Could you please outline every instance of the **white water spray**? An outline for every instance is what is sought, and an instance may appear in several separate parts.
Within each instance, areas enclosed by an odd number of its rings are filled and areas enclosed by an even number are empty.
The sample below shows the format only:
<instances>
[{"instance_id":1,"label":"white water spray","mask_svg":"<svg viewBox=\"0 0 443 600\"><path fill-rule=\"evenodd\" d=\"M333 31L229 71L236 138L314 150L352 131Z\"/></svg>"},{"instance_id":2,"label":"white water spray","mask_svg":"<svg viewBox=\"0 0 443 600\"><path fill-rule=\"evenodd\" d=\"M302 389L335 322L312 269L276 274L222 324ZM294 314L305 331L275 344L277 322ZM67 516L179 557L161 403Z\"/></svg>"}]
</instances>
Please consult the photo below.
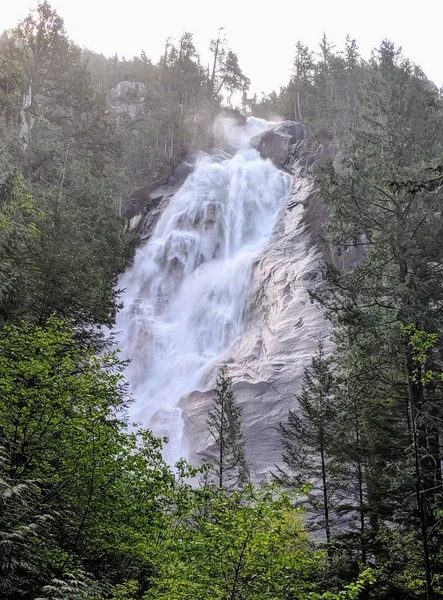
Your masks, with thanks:
<instances>
[{"instance_id":1,"label":"white water spray","mask_svg":"<svg viewBox=\"0 0 443 600\"><path fill-rule=\"evenodd\" d=\"M124 308L119 312L116 329L120 332L120 345L124 357L131 360L126 372L135 401L131 417L152 428L157 435L166 435L170 440L165 450L165 458L171 463L186 455L182 415L177 403L182 396L198 388L204 376L223 356L244 331L246 325L244 315L250 287L252 263L268 244L279 213L290 193L292 178L279 170L269 161L264 161L255 150L248 148L248 138L268 125L258 119L250 119L245 129L232 128L230 140L239 149L235 155L220 161L211 156L203 157L165 210L148 242L138 249L133 264L121 278L120 287L125 288L123 298Z\"/></svg>"}]
</instances>

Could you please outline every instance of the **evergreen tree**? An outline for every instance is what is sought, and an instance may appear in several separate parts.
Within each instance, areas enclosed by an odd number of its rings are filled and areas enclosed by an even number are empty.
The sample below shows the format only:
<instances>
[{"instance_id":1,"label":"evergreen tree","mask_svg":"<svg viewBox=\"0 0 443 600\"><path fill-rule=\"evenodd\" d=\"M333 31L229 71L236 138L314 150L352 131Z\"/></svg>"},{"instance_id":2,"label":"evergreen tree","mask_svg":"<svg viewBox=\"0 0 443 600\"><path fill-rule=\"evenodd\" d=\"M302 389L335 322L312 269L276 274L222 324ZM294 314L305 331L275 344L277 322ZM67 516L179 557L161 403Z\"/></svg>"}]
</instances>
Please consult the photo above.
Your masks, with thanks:
<instances>
[{"instance_id":1,"label":"evergreen tree","mask_svg":"<svg viewBox=\"0 0 443 600\"><path fill-rule=\"evenodd\" d=\"M122 271L132 253L133 244L124 238L123 225L115 210L110 210L108 191L96 178L78 169L69 169L69 187L65 190L34 186L35 194L31 193L31 186L20 176L10 173L0 187L0 255L2 262L0 269L0 321L7 321L22 319L43 323L53 313L72 320L84 333L94 325L100 323L112 324L116 311L116 299L119 292L115 289L118 273Z\"/></svg>"},{"instance_id":2,"label":"evergreen tree","mask_svg":"<svg viewBox=\"0 0 443 600\"><path fill-rule=\"evenodd\" d=\"M100 171L103 167L103 159L111 154L114 149L112 125L105 110L106 100L93 89L87 65L82 61L81 50L68 39L62 18L44 0L15 28L10 31L1 55L1 70L7 74L11 71L15 83L9 87L8 100L16 105L16 110L9 114L9 124L17 129L18 150L23 167L45 175L46 180L54 181L62 158L68 149L74 155L79 155L90 160L90 168ZM18 64L20 70L17 75Z\"/></svg>"},{"instance_id":3,"label":"evergreen tree","mask_svg":"<svg viewBox=\"0 0 443 600\"><path fill-rule=\"evenodd\" d=\"M229 99L235 91L241 92L246 91L249 87L250 81L244 74L239 64L238 56L228 47L225 33L223 28L220 28L216 39L212 40L210 44L210 50L213 56L213 60L211 74L209 84L210 95L215 99L225 91L229 93Z\"/></svg>"},{"instance_id":4,"label":"evergreen tree","mask_svg":"<svg viewBox=\"0 0 443 600\"><path fill-rule=\"evenodd\" d=\"M339 363L351 386L349 398L359 398L352 411L358 418L361 473L372 530L375 539L379 528L398 519L420 533L423 557L426 598L434 597L433 580L440 568L434 552L439 543L436 522L441 490L441 415L435 400L435 388L413 379L414 366L404 333L404 327L411 323L428 332L441 330L442 289L438 282L443 256L435 241L441 234L441 205L442 182L433 162L442 152L441 135L443 124L440 99L436 90L389 42L384 42L373 59L370 80L370 104L366 104L360 128L347 138L340 173L330 166L323 177L323 191L330 215L326 227L326 238L336 249L336 256L346 248L363 246L365 257L357 266L339 268L330 262L325 271L327 286L316 295L334 321ZM432 358L438 366L441 362L441 348L436 348Z\"/></svg>"},{"instance_id":5,"label":"evergreen tree","mask_svg":"<svg viewBox=\"0 0 443 600\"><path fill-rule=\"evenodd\" d=\"M232 381L228 374L226 366L222 366L217 375L212 408L208 414L207 425L215 444L216 454L211 459L219 488L236 486L246 483L249 477L249 470L247 465L241 419L242 409L238 404L232 388Z\"/></svg>"},{"instance_id":6,"label":"evergreen tree","mask_svg":"<svg viewBox=\"0 0 443 600\"><path fill-rule=\"evenodd\" d=\"M332 369L332 358L327 356L321 339L316 354L313 358L311 367L305 370L301 391L296 398L296 408L289 411L288 422L279 426L284 451L283 460L287 470L280 468L276 477L282 484L300 489L308 487L306 493L306 502L308 509L316 516L321 515L321 526L325 531L327 546L330 553L332 530L334 522L334 511L339 498L337 494L340 480L337 471L337 464L334 460L334 444L337 424L336 417L335 397L337 385Z\"/></svg>"},{"instance_id":7,"label":"evergreen tree","mask_svg":"<svg viewBox=\"0 0 443 600\"><path fill-rule=\"evenodd\" d=\"M356 40L347 35L346 37L344 54L345 56L345 63L347 68L350 69L356 68L361 60L359 53L357 44Z\"/></svg>"}]
</instances>

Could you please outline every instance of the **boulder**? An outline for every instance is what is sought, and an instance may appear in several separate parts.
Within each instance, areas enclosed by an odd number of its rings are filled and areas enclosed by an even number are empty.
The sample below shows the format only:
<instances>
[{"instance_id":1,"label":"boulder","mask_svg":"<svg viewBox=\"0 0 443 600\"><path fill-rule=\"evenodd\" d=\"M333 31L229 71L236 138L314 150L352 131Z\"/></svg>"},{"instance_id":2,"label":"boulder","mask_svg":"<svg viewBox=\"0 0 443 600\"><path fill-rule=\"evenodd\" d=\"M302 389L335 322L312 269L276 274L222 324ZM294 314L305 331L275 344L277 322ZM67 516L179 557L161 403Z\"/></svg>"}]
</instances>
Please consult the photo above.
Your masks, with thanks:
<instances>
[{"instance_id":1,"label":"boulder","mask_svg":"<svg viewBox=\"0 0 443 600\"><path fill-rule=\"evenodd\" d=\"M309 129L305 126L299 123L292 121L283 121L254 136L250 142L251 147L256 149L263 158L269 158L279 168L285 168L293 158L302 141L306 140L310 134Z\"/></svg>"}]
</instances>

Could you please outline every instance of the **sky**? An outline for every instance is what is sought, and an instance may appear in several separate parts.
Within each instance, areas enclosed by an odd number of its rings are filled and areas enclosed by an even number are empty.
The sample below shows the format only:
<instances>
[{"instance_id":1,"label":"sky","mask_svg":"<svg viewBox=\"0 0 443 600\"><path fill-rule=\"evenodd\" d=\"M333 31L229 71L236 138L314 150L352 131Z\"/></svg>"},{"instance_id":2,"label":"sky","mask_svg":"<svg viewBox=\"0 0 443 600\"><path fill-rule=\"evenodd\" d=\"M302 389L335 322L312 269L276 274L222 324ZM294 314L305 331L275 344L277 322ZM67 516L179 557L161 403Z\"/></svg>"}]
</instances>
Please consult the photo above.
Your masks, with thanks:
<instances>
[{"instance_id":1,"label":"sky","mask_svg":"<svg viewBox=\"0 0 443 600\"><path fill-rule=\"evenodd\" d=\"M288 81L293 60L295 43L300 40L315 50L324 32L337 47L341 47L347 34L357 39L362 55L369 58L371 48L387 37L402 47L405 55L421 66L429 78L439 86L443 85L443 0L364 0L302 0L154 0L51 0L51 4L64 19L68 35L79 45L109 56L116 53L127 58L140 54L142 48L153 62L157 61L168 36L178 39L184 30L193 32L196 45L205 63L208 59L208 45L220 26L225 26L230 47L238 54L240 66L251 81L251 90L259 94L277 90ZM0 31L13 26L26 15L30 7L35 7L37 0L0 0Z\"/></svg>"}]
</instances>

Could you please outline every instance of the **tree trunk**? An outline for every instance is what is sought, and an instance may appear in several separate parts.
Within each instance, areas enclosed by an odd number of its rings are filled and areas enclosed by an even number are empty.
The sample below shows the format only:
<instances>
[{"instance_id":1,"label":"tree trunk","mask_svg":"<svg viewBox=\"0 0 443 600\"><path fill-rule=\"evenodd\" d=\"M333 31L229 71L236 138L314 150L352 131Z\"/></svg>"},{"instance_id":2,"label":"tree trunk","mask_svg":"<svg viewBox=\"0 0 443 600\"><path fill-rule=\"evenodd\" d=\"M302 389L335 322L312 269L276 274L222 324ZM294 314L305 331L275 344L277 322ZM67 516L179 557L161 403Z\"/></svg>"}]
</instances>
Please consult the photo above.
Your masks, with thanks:
<instances>
[{"instance_id":1,"label":"tree trunk","mask_svg":"<svg viewBox=\"0 0 443 600\"><path fill-rule=\"evenodd\" d=\"M223 428L224 418L224 400L221 404L221 411L220 428L219 451L219 489L223 488L223 467L224 467L223 463L224 455L223 457L224 432Z\"/></svg>"},{"instance_id":2,"label":"tree trunk","mask_svg":"<svg viewBox=\"0 0 443 600\"><path fill-rule=\"evenodd\" d=\"M363 564L366 564L366 542L365 535L366 537L365 522L364 495L363 486L363 473L361 451L361 446L360 425L358 415L358 410L356 401L354 405L355 415L355 428L357 452L357 470L358 492L358 497L360 517L361 552Z\"/></svg>"},{"instance_id":3,"label":"tree trunk","mask_svg":"<svg viewBox=\"0 0 443 600\"><path fill-rule=\"evenodd\" d=\"M219 52L220 40L220 31L219 33L216 42L214 52L214 57L211 76L210 83L210 92L212 98L214 95L215 80L217 68L217 64Z\"/></svg>"},{"instance_id":4,"label":"tree trunk","mask_svg":"<svg viewBox=\"0 0 443 600\"><path fill-rule=\"evenodd\" d=\"M22 164L25 166L29 164L29 153L31 145L31 139L33 123L33 118L29 111L32 104L32 81L30 81L27 93L23 95L22 104L20 111L19 140L22 159Z\"/></svg>"},{"instance_id":5,"label":"tree trunk","mask_svg":"<svg viewBox=\"0 0 443 600\"><path fill-rule=\"evenodd\" d=\"M320 450L321 459L322 481L323 492L324 508L324 512L325 526L327 546L327 551L329 559L331 559L331 537L330 526L329 505L328 490L326 468L325 456L324 447L323 432L321 430L320 437L321 435Z\"/></svg>"},{"instance_id":6,"label":"tree trunk","mask_svg":"<svg viewBox=\"0 0 443 600\"><path fill-rule=\"evenodd\" d=\"M413 383L414 368L408 351L407 353L408 389L409 410L410 414L409 419L411 426L412 441L415 473L415 486L417 507L419 516L422 541L423 558L426 580L426 600L434 600L431 565L428 538L428 520L426 506L426 499L423 488L422 477L422 468L419 449L419 436L417 430L418 407L422 404L423 387L421 383Z\"/></svg>"},{"instance_id":7,"label":"tree trunk","mask_svg":"<svg viewBox=\"0 0 443 600\"><path fill-rule=\"evenodd\" d=\"M297 97L296 95L297 101L297 118L296 120L300 122L303 122L303 120L301 108L300 93L301 92L297 91Z\"/></svg>"}]
</instances>

